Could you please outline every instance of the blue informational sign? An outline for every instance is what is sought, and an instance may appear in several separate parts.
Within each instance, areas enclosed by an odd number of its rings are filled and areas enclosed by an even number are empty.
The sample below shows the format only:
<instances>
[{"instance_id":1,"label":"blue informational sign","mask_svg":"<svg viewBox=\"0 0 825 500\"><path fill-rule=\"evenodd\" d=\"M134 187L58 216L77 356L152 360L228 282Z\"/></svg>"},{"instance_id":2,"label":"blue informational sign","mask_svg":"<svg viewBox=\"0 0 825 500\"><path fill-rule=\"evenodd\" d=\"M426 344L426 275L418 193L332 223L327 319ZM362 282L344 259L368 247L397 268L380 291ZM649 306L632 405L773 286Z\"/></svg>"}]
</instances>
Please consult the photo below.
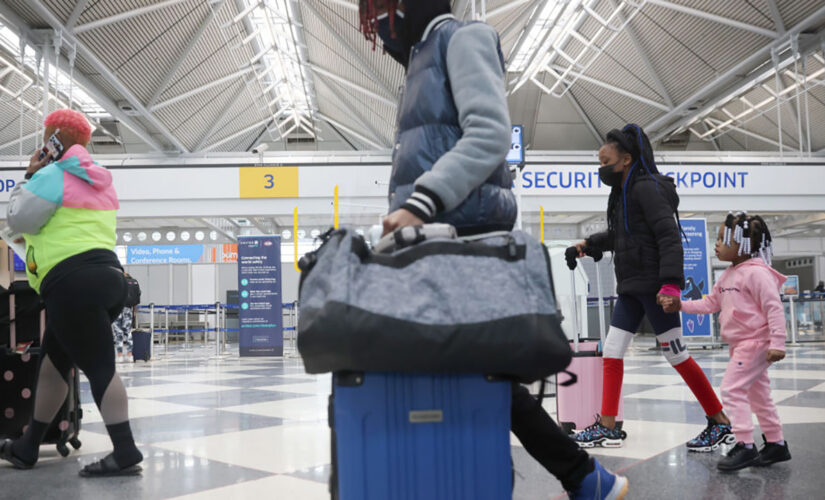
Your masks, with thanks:
<instances>
[{"instance_id":1,"label":"blue informational sign","mask_svg":"<svg viewBox=\"0 0 825 500\"><path fill-rule=\"evenodd\" d=\"M198 263L202 257L204 252L204 245L148 245L146 246L129 246L127 249L127 264L179 264Z\"/></svg>"},{"instance_id":2,"label":"blue informational sign","mask_svg":"<svg viewBox=\"0 0 825 500\"><path fill-rule=\"evenodd\" d=\"M686 286L682 293L682 300L699 300L709 293L711 288L710 277L710 266L707 224L705 219L681 219L682 228L688 240L683 239L684 257L684 271ZM683 336L688 337L712 337L712 320L711 315L682 314Z\"/></svg>"},{"instance_id":3,"label":"blue informational sign","mask_svg":"<svg viewBox=\"0 0 825 500\"><path fill-rule=\"evenodd\" d=\"M26 269L25 262L15 253L13 253L14 258L13 256L14 270L16 272L24 272Z\"/></svg>"},{"instance_id":4,"label":"blue informational sign","mask_svg":"<svg viewBox=\"0 0 825 500\"><path fill-rule=\"evenodd\" d=\"M781 294L786 297L791 297L798 298L800 293L799 279L799 275L789 275L786 280L782 287Z\"/></svg>"},{"instance_id":5,"label":"blue informational sign","mask_svg":"<svg viewBox=\"0 0 825 500\"><path fill-rule=\"evenodd\" d=\"M506 158L506 161L511 164L520 164L524 163L523 136L523 127L520 125L513 125L512 129L511 148Z\"/></svg>"},{"instance_id":6,"label":"blue informational sign","mask_svg":"<svg viewBox=\"0 0 825 500\"><path fill-rule=\"evenodd\" d=\"M281 236L238 237L239 321L239 356L282 356L283 352L282 298L281 277Z\"/></svg>"}]
</instances>

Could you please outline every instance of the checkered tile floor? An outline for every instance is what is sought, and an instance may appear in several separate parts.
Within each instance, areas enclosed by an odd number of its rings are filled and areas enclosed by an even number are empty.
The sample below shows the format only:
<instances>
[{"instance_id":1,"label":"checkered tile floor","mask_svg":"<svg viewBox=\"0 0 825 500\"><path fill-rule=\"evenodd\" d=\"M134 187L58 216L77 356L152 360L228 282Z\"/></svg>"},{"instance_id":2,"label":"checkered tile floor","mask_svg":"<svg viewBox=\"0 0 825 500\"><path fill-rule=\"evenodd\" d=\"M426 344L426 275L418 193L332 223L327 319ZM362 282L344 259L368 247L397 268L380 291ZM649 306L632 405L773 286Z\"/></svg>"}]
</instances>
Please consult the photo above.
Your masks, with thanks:
<instances>
[{"instance_id":1,"label":"checkered tile floor","mask_svg":"<svg viewBox=\"0 0 825 500\"><path fill-rule=\"evenodd\" d=\"M77 478L78 467L111 449L104 427L85 381L82 385L83 416L82 449L62 460L51 447L43 447L41 463L32 471L19 472L0 465L0 498L147 498L226 499L240 498L326 499L330 464L329 430L327 424L327 401L331 377L305 375L300 359L229 358L211 361L205 348L189 352L173 351L163 360L118 366L130 397L130 413L135 436L146 458L142 476L92 481ZM631 498L820 498L825 486L824 475L811 473L822 465L825 454L825 345L790 348L788 358L770 369L775 398L795 460L786 464L724 476L714 470L719 454L687 454L683 444L704 427L704 415L685 385L661 355L642 348L646 339L641 339L626 360L624 413L628 438L623 449L593 449L593 454L610 469L621 470L631 480ZM513 437L513 457L516 470L515 499L563 497L561 485L533 461ZM692 352L717 389L727 361L726 350L698 350ZM553 414L556 401L548 399L544 404Z\"/></svg>"}]
</instances>

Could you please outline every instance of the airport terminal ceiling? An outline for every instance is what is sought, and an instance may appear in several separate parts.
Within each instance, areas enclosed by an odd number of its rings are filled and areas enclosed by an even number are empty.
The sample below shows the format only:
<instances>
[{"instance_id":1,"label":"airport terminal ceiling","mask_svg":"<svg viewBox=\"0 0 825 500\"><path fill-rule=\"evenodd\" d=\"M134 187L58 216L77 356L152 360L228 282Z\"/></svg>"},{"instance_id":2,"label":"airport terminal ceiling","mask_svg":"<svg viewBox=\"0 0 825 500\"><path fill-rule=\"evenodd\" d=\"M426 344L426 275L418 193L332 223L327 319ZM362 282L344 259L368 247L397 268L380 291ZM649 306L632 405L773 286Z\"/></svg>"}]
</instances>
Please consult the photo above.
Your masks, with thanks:
<instances>
[{"instance_id":1,"label":"airport terminal ceiling","mask_svg":"<svg viewBox=\"0 0 825 500\"><path fill-rule=\"evenodd\" d=\"M391 148L396 104L403 77L402 68L360 35L356 0L109 0L3 0L0 4L0 155L16 155L34 150L42 111L69 104L86 112L96 123L92 153L150 153L178 154L249 151L264 142L270 150L379 150ZM499 31L506 62L511 121L525 126L525 147L534 150L586 150L595 148L608 130L629 121L644 126L659 150L707 150L781 152L785 155L821 155L825 149L825 62L823 37L825 7L820 0L572 0L489 0L485 2L454 1L458 17L485 19Z\"/></svg>"},{"instance_id":2,"label":"airport terminal ceiling","mask_svg":"<svg viewBox=\"0 0 825 500\"><path fill-rule=\"evenodd\" d=\"M90 149L98 158L196 158L237 156L245 163L257 157L249 153L266 150L266 160L277 162L282 151L387 153L392 146L396 104L403 79L403 69L360 35L356 0L164 0L111 0L1 0L0 13L0 157L19 161L37 146L43 113L69 104L90 116L95 128ZM761 155L782 163L825 160L825 6L819 0L637 0L489 0L485 2L454 1L457 17L484 19L498 30L506 63L511 122L524 125L524 148L551 157L569 150L594 151L607 131L628 121L646 128L658 151L682 154ZM121 218L119 238L145 233L148 242L157 231L165 241L171 231L179 242L183 232L226 241L240 234L292 231L292 212L272 209L194 217L173 217L173 213ZM557 238L572 238L604 222L600 208L555 210L545 205L545 223L555 228ZM803 212L777 211L794 237L820 237L825 217L810 206ZM341 221L366 229L383 213L383 203L351 201L344 195ZM330 224L331 216L301 213L300 223L308 235ZM538 207L526 206L523 221L526 228L538 231ZM712 212L707 217L716 224L724 212Z\"/></svg>"}]
</instances>

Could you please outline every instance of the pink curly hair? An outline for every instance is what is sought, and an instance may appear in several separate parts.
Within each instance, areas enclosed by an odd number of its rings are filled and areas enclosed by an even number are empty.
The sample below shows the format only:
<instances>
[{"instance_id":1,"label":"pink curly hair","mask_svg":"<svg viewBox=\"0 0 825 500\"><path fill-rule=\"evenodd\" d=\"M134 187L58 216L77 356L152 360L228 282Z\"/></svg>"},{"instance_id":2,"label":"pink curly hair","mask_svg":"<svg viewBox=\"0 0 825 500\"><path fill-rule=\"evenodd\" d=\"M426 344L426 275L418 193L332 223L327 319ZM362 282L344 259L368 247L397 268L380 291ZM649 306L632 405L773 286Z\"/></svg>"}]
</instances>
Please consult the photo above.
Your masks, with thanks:
<instances>
[{"instance_id":1,"label":"pink curly hair","mask_svg":"<svg viewBox=\"0 0 825 500\"><path fill-rule=\"evenodd\" d=\"M92 129L88 121L82 113L69 109L59 109L49 114L44 121L45 127L53 127L60 130L60 136L63 138L64 142L80 144L85 146L90 142L91 138ZM66 144L67 147L72 144Z\"/></svg>"}]
</instances>

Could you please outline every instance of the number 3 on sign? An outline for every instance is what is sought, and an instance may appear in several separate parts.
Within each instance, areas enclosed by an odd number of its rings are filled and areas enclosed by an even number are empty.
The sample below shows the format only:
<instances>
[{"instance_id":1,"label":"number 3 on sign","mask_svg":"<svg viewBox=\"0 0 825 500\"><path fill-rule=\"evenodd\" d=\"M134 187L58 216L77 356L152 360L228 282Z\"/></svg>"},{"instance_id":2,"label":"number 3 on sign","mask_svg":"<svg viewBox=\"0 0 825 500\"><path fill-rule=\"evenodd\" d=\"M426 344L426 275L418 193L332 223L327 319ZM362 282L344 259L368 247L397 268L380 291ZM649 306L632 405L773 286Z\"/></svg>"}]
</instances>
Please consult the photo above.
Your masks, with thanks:
<instances>
[{"instance_id":1,"label":"number 3 on sign","mask_svg":"<svg viewBox=\"0 0 825 500\"><path fill-rule=\"evenodd\" d=\"M298 198L298 167L291 166L279 167L239 167L240 198Z\"/></svg>"}]
</instances>

